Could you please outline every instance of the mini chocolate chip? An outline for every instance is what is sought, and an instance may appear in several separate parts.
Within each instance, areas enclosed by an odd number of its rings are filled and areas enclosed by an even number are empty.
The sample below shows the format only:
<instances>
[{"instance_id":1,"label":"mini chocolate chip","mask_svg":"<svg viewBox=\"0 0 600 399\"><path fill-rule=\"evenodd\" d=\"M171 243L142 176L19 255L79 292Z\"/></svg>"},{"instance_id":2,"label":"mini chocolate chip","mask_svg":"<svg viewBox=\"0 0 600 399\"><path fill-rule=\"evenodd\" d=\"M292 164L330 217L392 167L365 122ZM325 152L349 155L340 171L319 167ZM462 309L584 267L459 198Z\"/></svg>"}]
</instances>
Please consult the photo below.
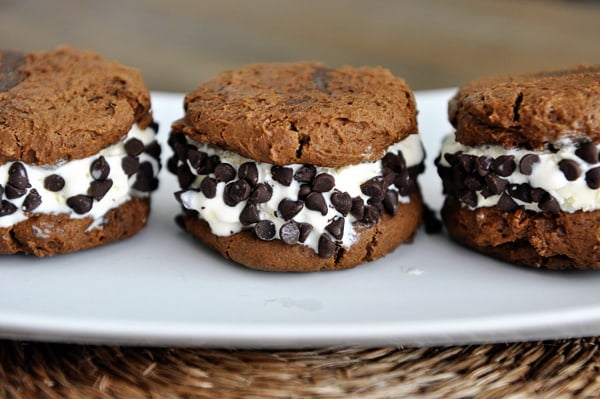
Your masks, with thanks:
<instances>
[{"instance_id":1,"label":"mini chocolate chip","mask_svg":"<svg viewBox=\"0 0 600 399\"><path fill-rule=\"evenodd\" d=\"M457 198L462 202L471 207L476 207L478 202L477 200L477 196L475 192L468 190L464 190L459 193L458 192Z\"/></svg>"},{"instance_id":2,"label":"mini chocolate chip","mask_svg":"<svg viewBox=\"0 0 600 399\"><path fill-rule=\"evenodd\" d=\"M398 193L394 190L387 190L383 200L382 203L384 208L387 213L393 216L397 215L398 203Z\"/></svg>"},{"instance_id":3,"label":"mini chocolate chip","mask_svg":"<svg viewBox=\"0 0 600 399\"><path fill-rule=\"evenodd\" d=\"M335 191L331 194L330 199L332 204L338 212L340 212L343 216L347 216L352 208L352 199L350 195L346 192Z\"/></svg>"},{"instance_id":4,"label":"mini chocolate chip","mask_svg":"<svg viewBox=\"0 0 600 399\"><path fill-rule=\"evenodd\" d=\"M177 175L180 188L187 188L195 181L196 177L192 172L186 162L178 166Z\"/></svg>"},{"instance_id":5,"label":"mini chocolate chip","mask_svg":"<svg viewBox=\"0 0 600 399\"><path fill-rule=\"evenodd\" d=\"M335 244L327 234L321 234L318 244L318 254L321 258L325 258L325 259L329 258L333 256L337 248Z\"/></svg>"},{"instance_id":6,"label":"mini chocolate chip","mask_svg":"<svg viewBox=\"0 0 600 399\"><path fill-rule=\"evenodd\" d=\"M112 179L107 179L105 180L100 180L92 181L88 190L88 194L90 194L95 200L99 201L103 198L110 189L112 187L113 183Z\"/></svg>"},{"instance_id":7,"label":"mini chocolate chip","mask_svg":"<svg viewBox=\"0 0 600 399\"><path fill-rule=\"evenodd\" d=\"M206 198L214 198L216 195L217 187L217 183L216 179L212 178L213 177L206 176L202 181L200 184L200 189Z\"/></svg>"},{"instance_id":8,"label":"mini chocolate chip","mask_svg":"<svg viewBox=\"0 0 600 399\"><path fill-rule=\"evenodd\" d=\"M136 179L132 187L134 189L143 192L150 192L156 190L158 187L158 179L154 176L154 172L152 164L148 161L146 161L141 163L137 174Z\"/></svg>"},{"instance_id":9,"label":"mini chocolate chip","mask_svg":"<svg viewBox=\"0 0 600 399\"><path fill-rule=\"evenodd\" d=\"M26 169L24 165L20 162L15 162L9 167L8 174L8 183L14 187L18 189L25 189L31 187L28 178Z\"/></svg>"},{"instance_id":10,"label":"mini chocolate chip","mask_svg":"<svg viewBox=\"0 0 600 399\"><path fill-rule=\"evenodd\" d=\"M110 167L104 156L100 156L100 157L91 163L90 167L90 171L91 175L94 180L103 180L107 178L110 172Z\"/></svg>"},{"instance_id":11,"label":"mini chocolate chip","mask_svg":"<svg viewBox=\"0 0 600 399\"><path fill-rule=\"evenodd\" d=\"M158 133L159 127L159 123L153 120L149 125L150 128L156 133Z\"/></svg>"},{"instance_id":12,"label":"mini chocolate chip","mask_svg":"<svg viewBox=\"0 0 600 399\"><path fill-rule=\"evenodd\" d=\"M480 176L486 176L490 171L493 162L493 158L492 158L488 156L484 156L482 155L477 158L475 162L475 168L477 172Z\"/></svg>"},{"instance_id":13,"label":"mini chocolate chip","mask_svg":"<svg viewBox=\"0 0 600 399\"><path fill-rule=\"evenodd\" d=\"M19 198L26 194L28 189L24 188L17 188L11 184L9 183L5 186L4 193L7 199L14 199Z\"/></svg>"},{"instance_id":14,"label":"mini chocolate chip","mask_svg":"<svg viewBox=\"0 0 600 399\"><path fill-rule=\"evenodd\" d=\"M298 241L302 243L304 243L306 239L307 239L313 228L311 224L307 223L298 223L299 229L300 232Z\"/></svg>"},{"instance_id":15,"label":"mini chocolate chip","mask_svg":"<svg viewBox=\"0 0 600 399\"><path fill-rule=\"evenodd\" d=\"M266 220L262 220L255 225L254 230L255 233L258 238L264 241L268 241L274 238L276 233L276 229L275 225L272 221Z\"/></svg>"},{"instance_id":16,"label":"mini chocolate chip","mask_svg":"<svg viewBox=\"0 0 600 399\"><path fill-rule=\"evenodd\" d=\"M472 155L466 154L461 154L459 155L458 156L458 163L463 170L467 173L471 173L474 169L475 161L477 157Z\"/></svg>"},{"instance_id":17,"label":"mini chocolate chip","mask_svg":"<svg viewBox=\"0 0 600 399\"><path fill-rule=\"evenodd\" d=\"M247 200L250 194L251 189L248 183L244 180L236 180L236 181L229 183L225 186L224 193L224 202L229 206L236 206L239 202Z\"/></svg>"},{"instance_id":18,"label":"mini chocolate chip","mask_svg":"<svg viewBox=\"0 0 600 399\"><path fill-rule=\"evenodd\" d=\"M499 194L503 192L507 185L508 181L499 177L495 173L491 173L484 177L486 185L490 190L494 194Z\"/></svg>"},{"instance_id":19,"label":"mini chocolate chip","mask_svg":"<svg viewBox=\"0 0 600 399\"><path fill-rule=\"evenodd\" d=\"M589 188L594 189L596 189L600 187L600 167L596 167L587 171L585 177L586 182Z\"/></svg>"},{"instance_id":20,"label":"mini chocolate chip","mask_svg":"<svg viewBox=\"0 0 600 399\"><path fill-rule=\"evenodd\" d=\"M130 177L138 171L139 167L139 161L137 157L133 157L129 155L127 155L122 159L121 164L123 170L126 174L129 178Z\"/></svg>"},{"instance_id":21,"label":"mini chocolate chip","mask_svg":"<svg viewBox=\"0 0 600 399\"><path fill-rule=\"evenodd\" d=\"M464 182L465 186L470 190L474 191L478 191L482 189L484 186L483 182L481 181L481 177L476 177L479 175L470 175L466 177L465 176Z\"/></svg>"},{"instance_id":22,"label":"mini chocolate chip","mask_svg":"<svg viewBox=\"0 0 600 399\"><path fill-rule=\"evenodd\" d=\"M42 202L41 196L40 196L38 192L35 188L30 190L28 195L25 198L23 202L22 207L23 211L28 212L32 211L38 207Z\"/></svg>"},{"instance_id":23,"label":"mini chocolate chip","mask_svg":"<svg viewBox=\"0 0 600 399\"><path fill-rule=\"evenodd\" d=\"M531 175L533 169L533 165L539 162L540 161L540 157L536 154L525 154L521 159L519 163L519 169L522 174L527 175Z\"/></svg>"},{"instance_id":24,"label":"mini chocolate chip","mask_svg":"<svg viewBox=\"0 0 600 399\"><path fill-rule=\"evenodd\" d=\"M147 145L145 146L144 151L158 161L160 161L160 156L162 152L161 146L159 145L157 141L152 141Z\"/></svg>"},{"instance_id":25,"label":"mini chocolate chip","mask_svg":"<svg viewBox=\"0 0 600 399\"><path fill-rule=\"evenodd\" d=\"M246 226L260 221L260 219L257 206L254 204L248 202L240 213L239 218L241 224Z\"/></svg>"},{"instance_id":26,"label":"mini chocolate chip","mask_svg":"<svg viewBox=\"0 0 600 399\"><path fill-rule=\"evenodd\" d=\"M175 175L177 174L177 170L179 163L179 161L177 157L175 156L171 156L167 161L167 170L171 173Z\"/></svg>"},{"instance_id":27,"label":"mini chocolate chip","mask_svg":"<svg viewBox=\"0 0 600 399\"><path fill-rule=\"evenodd\" d=\"M531 188L528 184L525 183L521 184L512 184L508 185L507 189L507 193L512 197L527 203L531 203Z\"/></svg>"},{"instance_id":28,"label":"mini chocolate chip","mask_svg":"<svg viewBox=\"0 0 600 399\"><path fill-rule=\"evenodd\" d=\"M321 193L330 191L335 185L335 181L334 177L329 174L325 173L321 173L314 178L312 185L312 190L317 192L321 192Z\"/></svg>"},{"instance_id":29,"label":"mini chocolate chip","mask_svg":"<svg viewBox=\"0 0 600 399\"><path fill-rule=\"evenodd\" d=\"M380 211L378 207L370 205L366 205L364 208L364 213L363 217L361 221L368 224L373 224L379 222L380 218Z\"/></svg>"},{"instance_id":30,"label":"mini chocolate chip","mask_svg":"<svg viewBox=\"0 0 600 399\"><path fill-rule=\"evenodd\" d=\"M257 183L249 196L249 201L256 204L268 202L272 197L273 191L272 187L266 183Z\"/></svg>"},{"instance_id":31,"label":"mini chocolate chip","mask_svg":"<svg viewBox=\"0 0 600 399\"><path fill-rule=\"evenodd\" d=\"M311 187L307 184L301 184L298 193L298 199L305 200L306 198L312 191Z\"/></svg>"},{"instance_id":32,"label":"mini chocolate chip","mask_svg":"<svg viewBox=\"0 0 600 399\"><path fill-rule=\"evenodd\" d=\"M587 142L579 145L579 148L575 152L576 155L587 163L594 164L599 162L598 150L595 144L591 142Z\"/></svg>"},{"instance_id":33,"label":"mini chocolate chip","mask_svg":"<svg viewBox=\"0 0 600 399\"><path fill-rule=\"evenodd\" d=\"M315 166L311 165L303 165L298 169L294 175L294 179L301 183L308 183L310 184L312 182L316 175L316 170Z\"/></svg>"},{"instance_id":34,"label":"mini chocolate chip","mask_svg":"<svg viewBox=\"0 0 600 399\"><path fill-rule=\"evenodd\" d=\"M444 158L448 163L451 167L454 166L456 166L458 163L458 154L449 153L445 153L444 156Z\"/></svg>"},{"instance_id":35,"label":"mini chocolate chip","mask_svg":"<svg viewBox=\"0 0 600 399\"><path fill-rule=\"evenodd\" d=\"M340 240L343 238L344 228L344 218L342 217L335 217L332 222L327 225L326 224L325 230L331 234L335 239Z\"/></svg>"},{"instance_id":36,"label":"mini chocolate chip","mask_svg":"<svg viewBox=\"0 0 600 399\"><path fill-rule=\"evenodd\" d=\"M274 165L271 169L271 173L274 180L280 183L285 186L289 186L291 184L293 177L293 169L286 167Z\"/></svg>"},{"instance_id":37,"label":"mini chocolate chip","mask_svg":"<svg viewBox=\"0 0 600 399\"><path fill-rule=\"evenodd\" d=\"M516 167L513 155L502 155L495 159L492 164L492 168L497 175L504 177L510 176L514 171Z\"/></svg>"},{"instance_id":38,"label":"mini chocolate chip","mask_svg":"<svg viewBox=\"0 0 600 399\"><path fill-rule=\"evenodd\" d=\"M411 180L407 170L397 173L395 177L394 184L398 189L399 193L404 196L409 195L412 189L413 184Z\"/></svg>"},{"instance_id":39,"label":"mini chocolate chip","mask_svg":"<svg viewBox=\"0 0 600 399\"><path fill-rule=\"evenodd\" d=\"M169 137L168 143L172 148L179 161L186 162L186 155L188 146L187 141L185 137L182 133L178 133L172 132Z\"/></svg>"},{"instance_id":40,"label":"mini chocolate chip","mask_svg":"<svg viewBox=\"0 0 600 399\"><path fill-rule=\"evenodd\" d=\"M241 164L239 168L238 173L239 178L247 181L251 186L255 186L258 182L258 177L259 173L256 164L253 162L246 162Z\"/></svg>"},{"instance_id":41,"label":"mini chocolate chip","mask_svg":"<svg viewBox=\"0 0 600 399\"><path fill-rule=\"evenodd\" d=\"M278 210L281 218L287 221L291 219L299 213L303 209L304 205L302 201L294 201L286 198L281 201L278 205Z\"/></svg>"},{"instance_id":42,"label":"mini chocolate chip","mask_svg":"<svg viewBox=\"0 0 600 399\"><path fill-rule=\"evenodd\" d=\"M323 216L327 214L328 210L326 201L322 194L317 192L311 192L305 199L306 206L308 209L320 212Z\"/></svg>"},{"instance_id":43,"label":"mini chocolate chip","mask_svg":"<svg viewBox=\"0 0 600 399\"><path fill-rule=\"evenodd\" d=\"M568 181L574 181L579 177L580 173L579 166L577 162L573 160L569 159L563 159L558 163L559 168L563 173L565 177Z\"/></svg>"},{"instance_id":44,"label":"mini chocolate chip","mask_svg":"<svg viewBox=\"0 0 600 399\"><path fill-rule=\"evenodd\" d=\"M360 185L361 192L366 195L376 198L383 198L385 191L386 187L384 187L384 182L382 176L375 176Z\"/></svg>"},{"instance_id":45,"label":"mini chocolate chip","mask_svg":"<svg viewBox=\"0 0 600 399\"><path fill-rule=\"evenodd\" d=\"M130 138L124 145L126 151L128 155L135 156L139 155L143 152L145 148L143 142L136 138Z\"/></svg>"},{"instance_id":46,"label":"mini chocolate chip","mask_svg":"<svg viewBox=\"0 0 600 399\"><path fill-rule=\"evenodd\" d=\"M387 187L392 184L393 184L398 174L388 167L383 167L382 170L382 174L384 181L384 185Z\"/></svg>"},{"instance_id":47,"label":"mini chocolate chip","mask_svg":"<svg viewBox=\"0 0 600 399\"><path fill-rule=\"evenodd\" d=\"M207 157L206 158L201 164L200 164L198 168L196 168L198 174L205 175L207 175L213 173L216 167L216 166L220 164L220 158L216 155L212 155Z\"/></svg>"},{"instance_id":48,"label":"mini chocolate chip","mask_svg":"<svg viewBox=\"0 0 600 399\"><path fill-rule=\"evenodd\" d=\"M285 243L289 245L295 244L299 241L300 235L300 230L296 222L292 220L282 225L279 231L279 236L281 240Z\"/></svg>"},{"instance_id":49,"label":"mini chocolate chip","mask_svg":"<svg viewBox=\"0 0 600 399\"><path fill-rule=\"evenodd\" d=\"M207 157L207 154L195 148L188 148L187 153L187 158L192 168L198 170L205 161Z\"/></svg>"},{"instance_id":50,"label":"mini chocolate chip","mask_svg":"<svg viewBox=\"0 0 600 399\"><path fill-rule=\"evenodd\" d=\"M2 200L0 210L0 217L9 215L15 213L17 210L17 206L10 202L6 200Z\"/></svg>"},{"instance_id":51,"label":"mini chocolate chip","mask_svg":"<svg viewBox=\"0 0 600 399\"><path fill-rule=\"evenodd\" d=\"M56 174L54 174L47 176L44 180L44 188L45 188L49 191L56 192L60 191L64 186L65 184L65 180L60 176Z\"/></svg>"},{"instance_id":52,"label":"mini chocolate chip","mask_svg":"<svg viewBox=\"0 0 600 399\"><path fill-rule=\"evenodd\" d=\"M400 153L397 155L393 153L389 152L384 155L382 159L382 165L390 169L395 172L399 172L405 168L405 162L402 154Z\"/></svg>"},{"instance_id":53,"label":"mini chocolate chip","mask_svg":"<svg viewBox=\"0 0 600 399\"><path fill-rule=\"evenodd\" d=\"M93 202L93 198L89 196L85 195L74 195L76 196L69 197L66 201L67 205L71 208L78 214L84 214L88 212L92 209Z\"/></svg>"},{"instance_id":54,"label":"mini chocolate chip","mask_svg":"<svg viewBox=\"0 0 600 399\"><path fill-rule=\"evenodd\" d=\"M511 197L511 196L506 193L502 193L499 199L498 200L497 206L500 211L511 211L516 210L519 206Z\"/></svg>"},{"instance_id":55,"label":"mini chocolate chip","mask_svg":"<svg viewBox=\"0 0 600 399\"><path fill-rule=\"evenodd\" d=\"M356 197L352 199L352 204L350 212L356 219L360 220L363 218L364 214L364 203L363 199L359 197Z\"/></svg>"},{"instance_id":56,"label":"mini chocolate chip","mask_svg":"<svg viewBox=\"0 0 600 399\"><path fill-rule=\"evenodd\" d=\"M544 189L538 188L531 188L530 191L531 202L535 203L539 203L540 202L548 195L549 195Z\"/></svg>"},{"instance_id":57,"label":"mini chocolate chip","mask_svg":"<svg viewBox=\"0 0 600 399\"><path fill-rule=\"evenodd\" d=\"M219 181L224 182L228 182L232 180L236 177L236 171L234 167L228 163L221 163L216 166L214 170L215 178Z\"/></svg>"},{"instance_id":58,"label":"mini chocolate chip","mask_svg":"<svg viewBox=\"0 0 600 399\"><path fill-rule=\"evenodd\" d=\"M541 200L538 205L541 210L548 212L555 215L560 213L560 206L558 202L554 197L549 194L547 194L544 199Z\"/></svg>"}]
</instances>

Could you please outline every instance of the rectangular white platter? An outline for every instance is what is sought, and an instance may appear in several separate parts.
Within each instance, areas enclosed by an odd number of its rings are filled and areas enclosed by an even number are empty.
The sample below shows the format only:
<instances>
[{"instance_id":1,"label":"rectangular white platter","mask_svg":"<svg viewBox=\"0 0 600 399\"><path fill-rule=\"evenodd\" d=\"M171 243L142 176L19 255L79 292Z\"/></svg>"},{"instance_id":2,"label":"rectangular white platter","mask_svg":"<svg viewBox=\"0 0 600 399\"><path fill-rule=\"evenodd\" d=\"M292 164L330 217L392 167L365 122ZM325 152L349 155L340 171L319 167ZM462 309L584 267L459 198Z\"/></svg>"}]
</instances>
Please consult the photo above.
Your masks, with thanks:
<instances>
[{"instance_id":1,"label":"rectangular white platter","mask_svg":"<svg viewBox=\"0 0 600 399\"><path fill-rule=\"evenodd\" d=\"M403 245L383 259L345 271L304 274L278 274L247 270L214 254L179 229L173 221L179 209L173 195L177 180L163 168L160 187L153 197L153 208L148 227L131 239L104 247L67 255L39 259L28 256L0 256L0 337L33 340L84 343L255 348L294 348L333 345L440 345L549 339L599 335L600 331L600 272L555 272L523 268L493 260L457 246L445 235L428 235L420 229L413 244ZM442 137L452 131L446 116L447 102L455 90L443 89L416 93L419 111L419 127L428 155L426 173L419 178L424 196L432 207L438 209L442 204L441 186L433 165ZM153 93L153 111L160 125L159 137L165 142L172 121L182 116L182 94ZM165 160L171 151L165 146L163 153Z\"/></svg>"}]
</instances>

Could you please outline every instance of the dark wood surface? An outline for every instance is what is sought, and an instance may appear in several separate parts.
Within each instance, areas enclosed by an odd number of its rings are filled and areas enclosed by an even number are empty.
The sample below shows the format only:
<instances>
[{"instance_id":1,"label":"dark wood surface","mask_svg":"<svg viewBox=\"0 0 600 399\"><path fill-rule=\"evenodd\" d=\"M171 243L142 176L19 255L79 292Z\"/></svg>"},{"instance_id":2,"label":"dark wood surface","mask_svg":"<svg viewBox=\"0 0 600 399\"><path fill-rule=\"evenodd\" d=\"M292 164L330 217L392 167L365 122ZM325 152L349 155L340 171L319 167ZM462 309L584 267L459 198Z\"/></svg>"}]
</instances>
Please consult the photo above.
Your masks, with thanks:
<instances>
[{"instance_id":1,"label":"dark wood surface","mask_svg":"<svg viewBox=\"0 0 600 399\"><path fill-rule=\"evenodd\" d=\"M0 0L0 48L18 48L26 50L41 50L64 44L96 50L107 57L140 68L151 90L186 91L222 70L260 61L319 60L331 65L381 65L404 77L414 90L461 85L471 79L498 73L567 66L582 63L600 63L600 1L564 1L432 0L410 1L309 0L301 1L273 0L171 0L111 0L93 1L65 0Z\"/></svg>"}]
</instances>

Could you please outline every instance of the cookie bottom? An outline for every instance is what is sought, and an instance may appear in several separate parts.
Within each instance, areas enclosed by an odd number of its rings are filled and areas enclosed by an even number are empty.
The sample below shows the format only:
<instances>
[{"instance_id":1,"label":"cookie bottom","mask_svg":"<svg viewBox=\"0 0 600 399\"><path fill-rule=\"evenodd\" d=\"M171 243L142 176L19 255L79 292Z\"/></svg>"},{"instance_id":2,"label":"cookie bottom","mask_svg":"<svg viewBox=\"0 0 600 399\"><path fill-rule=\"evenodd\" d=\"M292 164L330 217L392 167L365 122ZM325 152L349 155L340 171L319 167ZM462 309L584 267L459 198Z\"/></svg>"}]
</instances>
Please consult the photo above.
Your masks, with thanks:
<instances>
[{"instance_id":1,"label":"cookie bottom","mask_svg":"<svg viewBox=\"0 0 600 399\"><path fill-rule=\"evenodd\" d=\"M394 217L387 214L382 215L379 223L368 226L355 225L358 236L357 241L349 248L338 247L337 251L332 257L325 259L318 256L313 249L300 244L288 245L279 240L263 241L257 238L252 231L243 231L230 236L217 236L212 233L208 224L203 220L191 215L184 218L184 225L187 231L202 241L208 246L226 258L253 269L270 271L295 272L306 272L347 269L384 256L403 242L412 242L416 228L420 225L422 217L422 202L419 194L413 193L409 204L399 204L397 213Z\"/></svg>"},{"instance_id":2,"label":"cookie bottom","mask_svg":"<svg viewBox=\"0 0 600 399\"><path fill-rule=\"evenodd\" d=\"M600 269L600 211L566 213L562 212L555 216L521 210L503 212L494 207L480 208L473 210L462 206L454 197L447 197L442 210L442 218L451 237L460 244L492 257L523 266L540 267L557 270L568 269L579 269L583 270Z\"/></svg>"},{"instance_id":3,"label":"cookie bottom","mask_svg":"<svg viewBox=\"0 0 600 399\"><path fill-rule=\"evenodd\" d=\"M0 229L0 254L11 254L20 253L31 254L42 257L68 253L98 246L130 237L145 227L150 209L150 199L143 199L134 197L117 208L111 210L104 216L105 222L101 227L86 231L92 222L92 218L71 218L66 214L34 214L26 220L9 227Z\"/></svg>"}]
</instances>

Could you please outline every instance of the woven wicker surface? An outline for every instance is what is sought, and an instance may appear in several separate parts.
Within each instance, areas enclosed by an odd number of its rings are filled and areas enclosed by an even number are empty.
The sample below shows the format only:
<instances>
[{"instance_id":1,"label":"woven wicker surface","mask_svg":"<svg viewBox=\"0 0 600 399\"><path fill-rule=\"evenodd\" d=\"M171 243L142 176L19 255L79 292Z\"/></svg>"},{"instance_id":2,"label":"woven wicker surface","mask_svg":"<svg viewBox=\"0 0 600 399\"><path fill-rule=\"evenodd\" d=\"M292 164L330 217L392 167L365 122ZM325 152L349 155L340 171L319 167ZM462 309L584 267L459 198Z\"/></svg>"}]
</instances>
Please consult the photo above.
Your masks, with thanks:
<instances>
[{"instance_id":1,"label":"woven wicker surface","mask_svg":"<svg viewBox=\"0 0 600 399\"><path fill-rule=\"evenodd\" d=\"M529 398L534 397L555 398L600 397L600 338L522 343L424 348L402 348L392 347L372 349L342 348L284 351L248 351L205 349L88 346L0 341L0 396L12 398L88 398L103 397L126 398L148 397L157 398L370 398Z\"/></svg>"}]
</instances>

